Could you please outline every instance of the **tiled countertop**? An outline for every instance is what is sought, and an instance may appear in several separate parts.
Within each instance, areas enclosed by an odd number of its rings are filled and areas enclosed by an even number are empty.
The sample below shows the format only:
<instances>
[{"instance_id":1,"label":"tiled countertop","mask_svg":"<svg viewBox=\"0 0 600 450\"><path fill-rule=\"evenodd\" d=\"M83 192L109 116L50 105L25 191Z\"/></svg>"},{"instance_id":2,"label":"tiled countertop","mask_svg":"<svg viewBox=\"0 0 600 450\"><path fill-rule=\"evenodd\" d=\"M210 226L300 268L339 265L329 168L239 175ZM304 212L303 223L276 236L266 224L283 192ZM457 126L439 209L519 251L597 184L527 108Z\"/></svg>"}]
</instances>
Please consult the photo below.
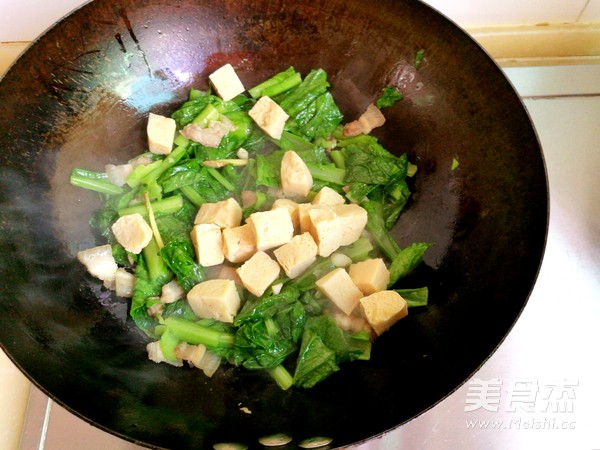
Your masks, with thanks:
<instances>
[{"instance_id":1,"label":"tiled countertop","mask_svg":"<svg viewBox=\"0 0 600 450\"><path fill-rule=\"evenodd\" d=\"M600 399L600 360L597 356L597 344L600 338L600 194L600 64L552 67L527 67L506 69L506 73L523 99L540 137L546 161L550 183L551 214L548 244L538 281L523 314L505 341L475 376L448 398L418 418L381 438L359 446L360 450L379 450L402 447L431 449L448 448L474 449L493 448L564 448L579 449L600 448L600 434L597 430L597 409ZM61 450L66 449L135 449L139 447L94 428L50 401L34 387L29 396L29 383L2 353L0 359L0 448ZM0 74L4 70L16 49L0 45ZM484 402L483 393L490 396L495 392L500 403ZM26 420L21 442L20 422L24 416Z\"/></svg>"}]
</instances>

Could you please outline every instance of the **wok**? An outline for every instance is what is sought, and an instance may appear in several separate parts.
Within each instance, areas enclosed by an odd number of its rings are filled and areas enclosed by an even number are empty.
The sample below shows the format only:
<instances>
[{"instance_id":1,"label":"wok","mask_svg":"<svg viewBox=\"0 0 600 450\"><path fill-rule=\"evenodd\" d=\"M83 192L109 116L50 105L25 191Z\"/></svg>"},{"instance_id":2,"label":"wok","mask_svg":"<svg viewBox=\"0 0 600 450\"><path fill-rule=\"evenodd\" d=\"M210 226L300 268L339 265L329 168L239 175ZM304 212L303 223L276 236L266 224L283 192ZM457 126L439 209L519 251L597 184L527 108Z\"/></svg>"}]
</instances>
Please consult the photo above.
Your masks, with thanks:
<instances>
[{"instance_id":1,"label":"wok","mask_svg":"<svg viewBox=\"0 0 600 450\"><path fill-rule=\"evenodd\" d=\"M41 36L6 74L0 85L0 169L1 221L0 341L12 360L45 393L72 412L100 428L140 444L172 448L207 448L218 442L239 442L255 448L259 437L278 432L290 434L293 448L303 439L322 434L332 438L334 447L362 441L398 426L425 411L456 389L489 357L517 319L534 284L545 244L548 202L544 164L535 132L517 95L494 62L462 31L439 13L415 0L366 2L355 0L289 2L260 0L97 0L72 13ZM247 87L293 64L301 73L320 67L328 71L334 94L347 120L357 117L385 86L399 86L406 99L385 111L388 123L376 132L384 146L396 153L406 152L418 168L412 200L393 232L401 246L417 240L437 243L427 252L424 265L404 284L409 287L430 286L430 306L416 310L376 341L371 361L350 364L313 389L282 391L265 375L224 366L210 381L197 370L178 369L146 360L145 339L128 318L128 303L104 290L75 259L77 251L97 244L88 227L88 216L100 203L94 194L70 186L67 179L73 166L102 171L105 163L121 163L144 149L147 112L167 114L183 101L191 87L206 88L207 75L226 62L231 62ZM414 68L415 53L425 48L424 65Z\"/></svg>"}]
</instances>

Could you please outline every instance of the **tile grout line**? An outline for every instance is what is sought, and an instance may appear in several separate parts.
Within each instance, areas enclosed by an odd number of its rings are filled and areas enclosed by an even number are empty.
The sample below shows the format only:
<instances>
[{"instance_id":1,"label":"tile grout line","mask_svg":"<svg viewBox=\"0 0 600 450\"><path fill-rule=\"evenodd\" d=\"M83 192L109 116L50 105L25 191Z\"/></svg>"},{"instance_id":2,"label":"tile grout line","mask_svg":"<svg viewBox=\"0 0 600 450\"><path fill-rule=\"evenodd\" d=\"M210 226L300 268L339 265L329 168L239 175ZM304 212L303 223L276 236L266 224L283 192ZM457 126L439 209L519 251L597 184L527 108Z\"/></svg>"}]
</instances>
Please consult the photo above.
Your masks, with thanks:
<instances>
[{"instance_id":1,"label":"tile grout line","mask_svg":"<svg viewBox=\"0 0 600 450\"><path fill-rule=\"evenodd\" d=\"M589 5L591 0L586 0L585 4L584 5L578 15L575 21L577 23L579 22L585 11Z\"/></svg>"},{"instance_id":2,"label":"tile grout line","mask_svg":"<svg viewBox=\"0 0 600 450\"><path fill-rule=\"evenodd\" d=\"M51 416L53 402L51 398L47 399L46 407L42 429L40 435L38 450L44 450L48 431L49 430L50 414Z\"/></svg>"}]
</instances>

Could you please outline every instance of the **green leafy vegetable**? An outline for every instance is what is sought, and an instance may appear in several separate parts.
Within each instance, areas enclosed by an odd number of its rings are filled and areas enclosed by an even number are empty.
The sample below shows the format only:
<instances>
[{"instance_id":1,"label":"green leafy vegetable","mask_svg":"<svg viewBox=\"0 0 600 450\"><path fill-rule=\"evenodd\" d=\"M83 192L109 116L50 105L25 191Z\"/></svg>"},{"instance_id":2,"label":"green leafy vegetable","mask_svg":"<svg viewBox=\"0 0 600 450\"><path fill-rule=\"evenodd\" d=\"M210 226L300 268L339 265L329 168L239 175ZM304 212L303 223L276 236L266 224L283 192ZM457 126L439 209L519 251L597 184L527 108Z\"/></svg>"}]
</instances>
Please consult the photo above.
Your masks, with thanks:
<instances>
[{"instance_id":1,"label":"green leafy vegetable","mask_svg":"<svg viewBox=\"0 0 600 450\"><path fill-rule=\"evenodd\" d=\"M385 87L383 90L382 94L376 101L375 105L380 109L388 108L392 106L399 101L404 99L403 95L397 88Z\"/></svg>"}]
</instances>

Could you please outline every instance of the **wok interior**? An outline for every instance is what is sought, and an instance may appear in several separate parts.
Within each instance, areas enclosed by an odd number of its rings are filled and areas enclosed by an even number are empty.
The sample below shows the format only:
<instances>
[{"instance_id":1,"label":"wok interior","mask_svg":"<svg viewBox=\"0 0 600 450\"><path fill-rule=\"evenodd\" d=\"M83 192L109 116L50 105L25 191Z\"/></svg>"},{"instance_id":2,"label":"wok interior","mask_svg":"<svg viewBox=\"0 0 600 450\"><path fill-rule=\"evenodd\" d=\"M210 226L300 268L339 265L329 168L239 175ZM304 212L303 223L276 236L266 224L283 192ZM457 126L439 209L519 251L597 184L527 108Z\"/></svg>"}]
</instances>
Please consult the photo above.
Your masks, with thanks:
<instances>
[{"instance_id":1,"label":"wok interior","mask_svg":"<svg viewBox=\"0 0 600 450\"><path fill-rule=\"evenodd\" d=\"M120 436L149 445L176 448L204 448L221 441L237 441L253 446L262 435L283 431L298 440L316 435L332 436L336 446L362 440L408 421L450 393L481 365L508 332L525 303L536 276L543 249L547 222L546 180L539 145L528 118L514 91L493 62L457 27L418 1L380 1L375 5L343 0L300 2L245 1L118 1L89 3L52 28L26 52L0 83L1 202L1 343L11 357L41 389L79 416ZM149 111L167 114L183 101L191 87L206 89L207 75L226 62L232 63L247 88L292 64L303 73L319 66L328 72L334 96L348 121L354 118L388 86L398 86L407 98L385 112L387 124L376 132L385 147L398 154L405 152L419 168L411 201L393 232L402 246L414 241L436 242L425 258L425 265L403 284L409 287L430 286L430 306L413 311L375 343L371 361L350 364L312 390L281 390L266 376L225 366L209 381L198 370L178 369L146 361L145 338L128 319L127 301L110 295L75 260L76 251L96 244L86 221L99 203L96 195L70 186L67 179L73 166L101 171L105 163L121 163L145 149L145 121ZM414 69L414 55L422 47L427 52L424 66ZM454 158L460 165L451 171Z\"/></svg>"}]
</instances>

